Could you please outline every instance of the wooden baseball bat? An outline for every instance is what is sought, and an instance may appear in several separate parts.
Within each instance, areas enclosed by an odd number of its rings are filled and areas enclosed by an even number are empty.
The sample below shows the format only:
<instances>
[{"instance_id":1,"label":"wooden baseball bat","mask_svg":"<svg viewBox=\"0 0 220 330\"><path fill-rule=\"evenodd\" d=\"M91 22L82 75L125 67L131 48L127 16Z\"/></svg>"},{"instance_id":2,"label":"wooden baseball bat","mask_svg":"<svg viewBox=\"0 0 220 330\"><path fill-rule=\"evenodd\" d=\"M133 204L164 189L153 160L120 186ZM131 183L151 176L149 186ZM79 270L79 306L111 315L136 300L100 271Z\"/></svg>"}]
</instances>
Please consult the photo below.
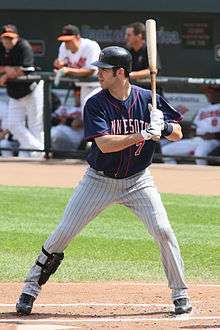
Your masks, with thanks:
<instances>
[{"instance_id":1,"label":"wooden baseball bat","mask_svg":"<svg viewBox=\"0 0 220 330\"><path fill-rule=\"evenodd\" d=\"M152 99L152 109L156 109L157 107L156 94L156 85L157 65L157 51L156 30L156 21L152 19L148 19L147 21L146 19L146 42L147 46L148 60L150 72L151 85Z\"/></svg>"}]
</instances>

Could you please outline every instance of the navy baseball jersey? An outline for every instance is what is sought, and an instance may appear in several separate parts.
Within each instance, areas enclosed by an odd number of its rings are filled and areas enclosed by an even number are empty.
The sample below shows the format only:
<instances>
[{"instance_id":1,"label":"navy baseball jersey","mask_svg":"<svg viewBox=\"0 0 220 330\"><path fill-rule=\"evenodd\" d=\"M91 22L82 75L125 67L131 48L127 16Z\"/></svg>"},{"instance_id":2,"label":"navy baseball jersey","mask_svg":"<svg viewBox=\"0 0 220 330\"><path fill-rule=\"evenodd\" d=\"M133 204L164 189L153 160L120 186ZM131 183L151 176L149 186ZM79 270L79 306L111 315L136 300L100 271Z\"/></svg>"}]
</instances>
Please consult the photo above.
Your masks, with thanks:
<instances>
[{"instance_id":1,"label":"navy baseball jersey","mask_svg":"<svg viewBox=\"0 0 220 330\"><path fill-rule=\"evenodd\" d=\"M87 160L91 167L98 171L102 171L108 175L117 178L125 178L135 174L143 170L151 164L156 142L149 140L138 143L118 152L104 153L99 149L94 138L110 134L113 135L122 135L138 133L142 130L147 128L150 122L150 113L148 109L148 104L151 103L151 91L132 85L131 93L125 101L121 101L113 97L108 90L102 90L90 98L87 102L84 109L85 140L92 141L92 146L87 158ZM163 111L165 121L174 122L181 120L181 115L164 100L161 96L157 95L157 108Z\"/></svg>"},{"instance_id":2,"label":"navy baseball jersey","mask_svg":"<svg viewBox=\"0 0 220 330\"><path fill-rule=\"evenodd\" d=\"M140 49L136 51L133 49L129 49L130 52L132 56L132 71L136 71L143 70L150 67L149 66L148 60L147 47L145 43ZM157 52L157 68L160 72L161 68L161 63L159 55L159 52Z\"/></svg>"}]
</instances>

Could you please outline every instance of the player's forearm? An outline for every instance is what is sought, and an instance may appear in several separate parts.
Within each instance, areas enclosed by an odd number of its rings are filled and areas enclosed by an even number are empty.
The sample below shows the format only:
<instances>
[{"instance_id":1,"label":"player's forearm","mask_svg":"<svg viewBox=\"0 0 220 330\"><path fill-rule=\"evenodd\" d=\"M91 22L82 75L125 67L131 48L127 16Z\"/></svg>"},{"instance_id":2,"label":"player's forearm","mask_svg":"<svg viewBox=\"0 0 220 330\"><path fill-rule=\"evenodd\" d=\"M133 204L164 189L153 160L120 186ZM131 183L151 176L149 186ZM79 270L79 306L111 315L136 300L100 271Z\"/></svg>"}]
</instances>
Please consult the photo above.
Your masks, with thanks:
<instances>
[{"instance_id":1,"label":"player's forearm","mask_svg":"<svg viewBox=\"0 0 220 330\"><path fill-rule=\"evenodd\" d=\"M164 137L168 140L171 141L176 141L181 140L183 136L181 126L179 124L173 123L172 122L173 129L172 133L169 135Z\"/></svg>"},{"instance_id":2,"label":"player's forearm","mask_svg":"<svg viewBox=\"0 0 220 330\"><path fill-rule=\"evenodd\" d=\"M132 71L129 75L131 79L136 80L148 78L150 77L150 70L148 69L145 69L137 71Z\"/></svg>"},{"instance_id":3,"label":"player's forearm","mask_svg":"<svg viewBox=\"0 0 220 330\"><path fill-rule=\"evenodd\" d=\"M139 133L134 133L136 134L122 135L106 135L95 139L96 143L101 151L104 153L118 152L142 141L143 141L143 136Z\"/></svg>"},{"instance_id":4,"label":"player's forearm","mask_svg":"<svg viewBox=\"0 0 220 330\"><path fill-rule=\"evenodd\" d=\"M83 68L66 68L65 66L65 74L68 75L78 77L88 77L92 75L93 75L93 74L95 70Z\"/></svg>"},{"instance_id":5,"label":"player's forearm","mask_svg":"<svg viewBox=\"0 0 220 330\"><path fill-rule=\"evenodd\" d=\"M24 75L24 73L21 67L15 66L4 66L6 67L1 67L3 68L1 72L3 72L7 75L8 79L13 79L20 76Z\"/></svg>"}]
</instances>

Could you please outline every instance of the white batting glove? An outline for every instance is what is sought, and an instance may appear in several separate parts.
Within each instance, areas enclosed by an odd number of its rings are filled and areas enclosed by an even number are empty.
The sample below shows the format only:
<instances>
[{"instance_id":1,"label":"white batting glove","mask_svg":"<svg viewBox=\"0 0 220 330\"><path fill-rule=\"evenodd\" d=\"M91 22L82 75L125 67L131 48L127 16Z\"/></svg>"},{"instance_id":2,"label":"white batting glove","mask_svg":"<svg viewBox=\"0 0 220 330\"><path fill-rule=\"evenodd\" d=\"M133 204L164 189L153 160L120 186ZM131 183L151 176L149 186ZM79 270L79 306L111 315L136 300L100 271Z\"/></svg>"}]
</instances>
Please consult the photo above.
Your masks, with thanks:
<instances>
[{"instance_id":1,"label":"white batting glove","mask_svg":"<svg viewBox=\"0 0 220 330\"><path fill-rule=\"evenodd\" d=\"M56 86L58 86L60 82L61 77L65 75L65 70L62 68L58 70L55 77L54 84Z\"/></svg>"},{"instance_id":2,"label":"white batting glove","mask_svg":"<svg viewBox=\"0 0 220 330\"><path fill-rule=\"evenodd\" d=\"M149 127L145 130L141 130L141 135L143 136L144 140L151 140L158 141L160 139L161 135L161 130L160 126L153 125L155 126L149 125Z\"/></svg>"},{"instance_id":3,"label":"white batting glove","mask_svg":"<svg viewBox=\"0 0 220 330\"><path fill-rule=\"evenodd\" d=\"M161 110L157 109L153 109L151 104L148 104L148 108L150 112L150 124L148 128L146 130L142 130L141 133L143 137L145 140L149 140L151 139L158 142L161 136L161 132L164 128L164 118L163 113Z\"/></svg>"},{"instance_id":4,"label":"white batting glove","mask_svg":"<svg viewBox=\"0 0 220 330\"><path fill-rule=\"evenodd\" d=\"M150 112L150 126L154 127L158 127L159 128L160 126L160 130L163 130L164 128L164 119L163 112L161 110L157 109L153 109L151 104L148 104L148 108Z\"/></svg>"}]
</instances>

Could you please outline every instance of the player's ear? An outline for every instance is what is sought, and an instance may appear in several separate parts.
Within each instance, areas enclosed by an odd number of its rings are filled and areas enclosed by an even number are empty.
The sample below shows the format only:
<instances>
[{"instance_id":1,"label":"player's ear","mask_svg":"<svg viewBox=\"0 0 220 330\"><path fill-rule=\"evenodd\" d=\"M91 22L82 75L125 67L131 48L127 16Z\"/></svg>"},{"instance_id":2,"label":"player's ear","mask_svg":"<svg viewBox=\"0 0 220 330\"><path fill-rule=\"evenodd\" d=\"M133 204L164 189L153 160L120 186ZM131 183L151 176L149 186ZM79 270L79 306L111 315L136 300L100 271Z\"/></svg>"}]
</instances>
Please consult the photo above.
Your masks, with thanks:
<instances>
[{"instance_id":1,"label":"player's ear","mask_svg":"<svg viewBox=\"0 0 220 330\"><path fill-rule=\"evenodd\" d=\"M121 76L124 76L125 74L125 69L124 68L120 68L117 70L117 74Z\"/></svg>"}]
</instances>

